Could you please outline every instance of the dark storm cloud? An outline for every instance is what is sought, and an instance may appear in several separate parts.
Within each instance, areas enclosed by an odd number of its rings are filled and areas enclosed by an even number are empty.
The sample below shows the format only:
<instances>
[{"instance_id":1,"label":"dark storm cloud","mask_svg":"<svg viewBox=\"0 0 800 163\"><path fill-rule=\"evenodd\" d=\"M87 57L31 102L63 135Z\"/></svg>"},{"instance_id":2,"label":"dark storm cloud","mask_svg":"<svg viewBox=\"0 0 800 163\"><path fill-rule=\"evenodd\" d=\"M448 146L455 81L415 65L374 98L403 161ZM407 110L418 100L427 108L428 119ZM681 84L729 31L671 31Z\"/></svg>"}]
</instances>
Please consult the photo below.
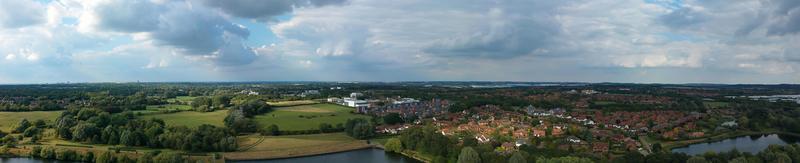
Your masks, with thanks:
<instances>
[{"instance_id":1,"label":"dark storm cloud","mask_svg":"<svg viewBox=\"0 0 800 163\"><path fill-rule=\"evenodd\" d=\"M523 19L519 20L513 20L510 22L504 22L496 25L492 25L489 29L467 36L461 37L456 37L439 41L424 50L426 52L443 56L464 57L497 58L497 59L508 58L531 54L536 50L542 50L553 44L554 38L558 36L560 30L557 22L553 21L529 19Z\"/></svg>"},{"instance_id":2,"label":"dark storm cloud","mask_svg":"<svg viewBox=\"0 0 800 163\"><path fill-rule=\"evenodd\" d=\"M243 40L249 36L249 30L242 26L231 22L222 16L200 6L192 6L190 2L177 1L167 2L167 4L156 4L149 0L113 1L97 4L89 17L95 18L94 27L100 30L131 33L145 32L156 44L175 48L182 54L190 56L197 56L209 59L218 65L231 66L251 63L256 56L250 47L244 45Z\"/></svg>"},{"instance_id":3,"label":"dark storm cloud","mask_svg":"<svg viewBox=\"0 0 800 163\"><path fill-rule=\"evenodd\" d=\"M257 19L268 19L283 14L291 12L294 8L298 7L313 6L317 7L321 6L338 4L342 4L347 0L227 0L223 1L217 0L203 0L204 3L209 6L219 8L223 11L232 15L239 17Z\"/></svg>"},{"instance_id":4,"label":"dark storm cloud","mask_svg":"<svg viewBox=\"0 0 800 163\"><path fill-rule=\"evenodd\" d=\"M17 28L35 25L40 24L45 22L44 15L46 10L42 5L36 2L31 1L19 0L2 0L0 3L0 27L11 28Z\"/></svg>"},{"instance_id":5,"label":"dark storm cloud","mask_svg":"<svg viewBox=\"0 0 800 163\"><path fill-rule=\"evenodd\" d=\"M98 27L119 32L145 32L157 29L159 24L159 15L165 8L156 4L155 4L148 0L127 0L123 1L111 1L97 5L93 11L96 16L96 22Z\"/></svg>"}]
</instances>

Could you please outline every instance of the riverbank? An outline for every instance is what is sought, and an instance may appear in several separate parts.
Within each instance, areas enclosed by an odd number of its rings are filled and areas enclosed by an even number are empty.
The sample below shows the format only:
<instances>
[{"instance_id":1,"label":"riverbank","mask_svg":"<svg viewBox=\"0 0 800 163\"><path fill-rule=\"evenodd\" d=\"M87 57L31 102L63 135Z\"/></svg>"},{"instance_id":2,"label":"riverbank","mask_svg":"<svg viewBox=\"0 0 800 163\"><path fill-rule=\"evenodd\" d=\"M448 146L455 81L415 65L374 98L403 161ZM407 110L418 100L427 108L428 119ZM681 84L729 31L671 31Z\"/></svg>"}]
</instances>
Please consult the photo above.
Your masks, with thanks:
<instances>
[{"instance_id":1,"label":"riverbank","mask_svg":"<svg viewBox=\"0 0 800 163\"><path fill-rule=\"evenodd\" d=\"M223 153L226 160L259 160L276 159L311 156L355 150L374 147L363 140L354 139L342 133L329 133L327 134L297 135L281 136L267 136L253 135L240 137L238 141L241 147L240 151Z\"/></svg>"},{"instance_id":2,"label":"riverbank","mask_svg":"<svg viewBox=\"0 0 800 163\"><path fill-rule=\"evenodd\" d=\"M793 133L771 129L764 131L738 131L721 134L703 138L697 139L686 140L676 141L660 142L665 150L671 150L677 148L686 147L693 144L706 143L721 141L727 139L735 138L744 136L763 135L775 134L795 136L800 138L800 133Z\"/></svg>"},{"instance_id":3,"label":"riverbank","mask_svg":"<svg viewBox=\"0 0 800 163\"><path fill-rule=\"evenodd\" d=\"M432 162L432 159L428 156L423 155L411 150L403 150L405 151L398 153L400 154L407 157L414 159L421 162L428 163ZM385 150L384 146L381 144L374 144L374 147L383 150Z\"/></svg>"},{"instance_id":4,"label":"riverbank","mask_svg":"<svg viewBox=\"0 0 800 163\"><path fill-rule=\"evenodd\" d=\"M296 149L276 150L268 151L232 152L226 153L224 155L225 160L234 161L259 160L283 159L290 158L304 157L344 152L363 149L372 148L373 146L363 143L348 143L344 144L339 144L335 146L321 147L308 148Z\"/></svg>"}]
</instances>

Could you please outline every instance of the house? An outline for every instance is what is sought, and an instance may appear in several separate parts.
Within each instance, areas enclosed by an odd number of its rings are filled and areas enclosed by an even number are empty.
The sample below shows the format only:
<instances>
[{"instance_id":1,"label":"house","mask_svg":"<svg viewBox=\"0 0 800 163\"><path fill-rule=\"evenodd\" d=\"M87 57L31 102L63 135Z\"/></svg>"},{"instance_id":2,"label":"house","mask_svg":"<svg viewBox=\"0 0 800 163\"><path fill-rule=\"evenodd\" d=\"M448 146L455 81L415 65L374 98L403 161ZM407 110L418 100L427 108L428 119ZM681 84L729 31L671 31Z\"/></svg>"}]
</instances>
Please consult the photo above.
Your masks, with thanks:
<instances>
[{"instance_id":1,"label":"house","mask_svg":"<svg viewBox=\"0 0 800 163\"><path fill-rule=\"evenodd\" d=\"M514 138L527 138L528 136L528 131L524 129L520 129L516 130L513 134Z\"/></svg>"},{"instance_id":2,"label":"house","mask_svg":"<svg viewBox=\"0 0 800 163\"><path fill-rule=\"evenodd\" d=\"M522 145L528 144L526 143L528 142L524 139L517 139L515 143L515 146L518 147Z\"/></svg>"},{"instance_id":3,"label":"house","mask_svg":"<svg viewBox=\"0 0 800 163\"><path fill-rule=\"evenodd\" d=\"M738 125L739 124L735 121L727 121L729 122L725 122L721 124L722 127L733 128L737 127Z\"/></svg>"},{"instance_id":4,"label":"house","mask_svg":"<svg viewBox=\"0 0 800 163\"><path fill-rule=\"evenodd\" d=\"M608 152L609 147L608 143L598 142L592 144L592 151L596 153L604 153Z\"/></svg>"},{"instance_id":5,"label":"house","mask_svg":"<svg viewBox=\"0 0 800 163\"><path fill-rule=\"evenodd\" d=\"M564 127L558 126L554 126L552 130L552 136L557 137L562 135L563 134L563 130L562 128Z\"/></svg>"},{"instance_id":6,"label":"house","mask_svg":"<svg viewBox=\"0 0 800 163\"><path fill-rule=\"evenodd\" d=\"M367 101L363 100L358 100L355 98L344 98L343 102L344 104L345 105L351 107L369 107L369 103Z\"/></svg>"},{"instance_id":7,"label":"house","mask_svg":"<svg viewBox=\"0 0 800 163\"><path fill-rule=\"evenodd\" d=\"M569 142L576 143L581 143L582 140L579 138L575 136L570 136L565 139Z\"/></svg>"},{"instance_id":8,"label":"house","mask_svg":"<svg viewBox=\"0 0 800 163\"><path fill-rule=\"evenodd\" d=\"M641 144L637 141L633 139L629 138L625 138L624 142L625 144L626 149L628 149L630 151L634 151L638 149L638 148Z\"/></svg>"},{"instance_id":9,"label":"house","mask_svg":"<svg viewBox=\"0 0 800 163\"><path fill-rule=\"evenodd\" d=\"M541 129L533 129L533 136L537 137L541 137L546 136L546 131Z\"/></svg>"},{"instance_id":10,"label":"house","mask_svg":"<svg viewBox=\"0 0 800 163\"><path fill-rule=\"evenodd\" d=\"M485 143L491 141L491 139L487 137L486 136L481 134L482 135L478 135L474 137L481 143Z\"/></svg>"},{"instance_id":11,"label":"house","mask_svg":"<svg viewBox=\"0 0 800 163\"><path fill-rule=\"evenodd\" d=\"M689 137L696 138L702 137L704 136L704 132L692 132L688 134Z\"/></svg>"},{"instance_id":12,"label":"house","mask_svg":"<svg viewBox=\"0 0 800 163\"><path fill-rule=\"evenodd\" d=\"M516 147L515 143L506 142L501 145L503 149L508 150L512 150L516 149L517 145Z\"/></svg>"},{"instance_id":13,"label":"house","mask_svg":"<svg viewBox=\"0 0 800 163\"><path fill-rule=\"evenodd\" d=\"M341 103L342 103L342 99L334 97L330 97L332 98L328 98L327 101L328 102L333 103L338 103L336 104Z\"/></svg>"}]
</instances>

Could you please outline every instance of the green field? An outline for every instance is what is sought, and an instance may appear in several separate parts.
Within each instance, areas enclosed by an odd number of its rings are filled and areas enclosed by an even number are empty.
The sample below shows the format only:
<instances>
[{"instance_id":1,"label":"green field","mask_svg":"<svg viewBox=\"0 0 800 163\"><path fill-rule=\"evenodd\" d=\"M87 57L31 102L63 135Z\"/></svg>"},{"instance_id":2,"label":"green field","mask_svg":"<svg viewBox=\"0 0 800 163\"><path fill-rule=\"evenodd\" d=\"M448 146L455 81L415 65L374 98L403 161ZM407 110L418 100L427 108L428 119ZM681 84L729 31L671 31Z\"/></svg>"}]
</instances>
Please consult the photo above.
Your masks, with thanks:
<instances>
[{"instance_id":1,"label":"green field","mask_svg":"<svg viewBox=\"0 0 800 163\"><path fill-rule=\"evenodd\" d=\"M10 132L11 129L23 119L28 119L29 121L33 121L41 119L47 121L48 123L52 123L54 121L60 116L62 111L33 111L31 112L0 112L0 130L6 132Z\"/></svg>"},{"instance_id":2,"label":"green field","mask_svg":"<svg viewBox=\"0 0 800 163\"><path fill-rule=\"evenodd\" d=\"M196 127L202 124L208 124L216 126L224 126L223 120L227 115L227 110L218 110L213 112L202 112L186 111L174 113L164 114L159 114L145 115L140 117L143 119L148 119L152 118L161 119L165 121L168 126L181 126Z\"/></svg>"},{"instance_id":3,"label":"green field","mask_svg":"<svg viewBox=\"0 0 800 163\"><path fill-rule=\"evenodd\" d=\"M318 129L320 123L327 123L335 126L337 123L345 123L347 119L360 118L370 118L368 116L350 113L355 109L347 107L331 104L316 104L312 105L305 105L289 107L280 107L269 113L257 116L253 119L262 127L265 127L274 124L278 125L280 129L286 131L307 130Z\"/></svg>"},{"instance_id":4,"label":"green field","mask_svg":"<svg viewBox=\"0 0 800 163\"><path fill-rule=\"evenodd\" d=\"M155 114L162 113L162 111L187 111L192 110L191 106L185 105L181 105L169 104L167 105L148 105L145 110L141 110L133 111L134 113L151 114Z\"/></svg>"},{"instance_id":5,"label":"green field","mask_svg":"<svg viewBox=\"0 0 800 163\"><path fill-rule=\"evenodd\" d=\"M241 136L237 141L240 147L240 151L227 153L225 155L226 158L234 160L244 160L267 159L294 157L304 156L344 151L356 149L360 149L369 147L366 141L354 139L342 133L329 133L325 134L300 135L280 136L263 136L257 135Z\"/></svg>"},{"instance_id":6,"label":"green field","mask_svg":"<svg viewBox=\"0 0 800 163\"><path fill-rule=\"evenodd\" d=\"M194 100L194 99L198 97L184 96L178 96L175 98L169 99L166 101L172 103L176 102L187 103L187 104Z\"/></svg>"},{"instance_id":7,"label":"green field","mask_svg":"<svg viewBox=\"0 0 800 163\"><path fill-rule=\"evenodd\" d=\"M702 103L706 106L704 107L711 108L719 108L728 107L730 104L727 102L704 102Z\"/></svg>"},{"instance_id":8,"label":"green field","mask_svg":"<svg viewBox=\"0 0 800 163\"><path fill-rule=\"evenodd\" d=\"M269 105L277 107L286 107L291 106L306 105L315 104L319 103L319 102L311 100L299 100L297 101L283 101L271 102L267 102Z\"/></svg>"},{"instance_id":9,"label":"green field","mask_svg":"<svg viewBox=\"0 0 800 163\"><path fill-rule=\"evenodd\" d=\"M618 103L611 101L610 101L594 101L594 104L597 105L613 105Z\"/></svg>"}]
</instances>

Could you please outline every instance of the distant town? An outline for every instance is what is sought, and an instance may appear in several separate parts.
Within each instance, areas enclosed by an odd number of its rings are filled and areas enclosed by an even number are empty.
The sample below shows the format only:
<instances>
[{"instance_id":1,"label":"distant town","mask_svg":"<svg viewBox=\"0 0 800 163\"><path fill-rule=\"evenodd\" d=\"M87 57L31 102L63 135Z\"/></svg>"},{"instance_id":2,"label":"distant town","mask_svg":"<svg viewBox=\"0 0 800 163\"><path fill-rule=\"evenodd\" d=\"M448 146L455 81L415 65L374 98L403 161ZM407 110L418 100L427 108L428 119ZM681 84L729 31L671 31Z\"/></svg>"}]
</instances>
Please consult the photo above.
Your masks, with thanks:
<instances>
[{"instance_id":1,"label":"distant town","mask_svg":"<svg viewBox=\"0 0 800 163\"><path fill-rule=\"evenodd\" d=\"M484 162L509 162L513 160L527 160L531 162L688 162L692 160L721 160L742 159L774 162L797 156L800 127L800 85L643 85L635 84L459 82L347 83L324 82L280 83L120 83L29 85L0 85L0 144L0 155L8 157L28 157L59 160L91 162L123 162L140 160L170 160L214 162L279 159L369 149L379 149L412 160L427 162L456 162L473 153ZM779 144L762 144L762 148L739 149L732 146L700 147L694 144L713 144L744 137L756 144L762 140ZM771 152L778 157L766 157L763 152Z\"/></svg>"}]
</instances>

